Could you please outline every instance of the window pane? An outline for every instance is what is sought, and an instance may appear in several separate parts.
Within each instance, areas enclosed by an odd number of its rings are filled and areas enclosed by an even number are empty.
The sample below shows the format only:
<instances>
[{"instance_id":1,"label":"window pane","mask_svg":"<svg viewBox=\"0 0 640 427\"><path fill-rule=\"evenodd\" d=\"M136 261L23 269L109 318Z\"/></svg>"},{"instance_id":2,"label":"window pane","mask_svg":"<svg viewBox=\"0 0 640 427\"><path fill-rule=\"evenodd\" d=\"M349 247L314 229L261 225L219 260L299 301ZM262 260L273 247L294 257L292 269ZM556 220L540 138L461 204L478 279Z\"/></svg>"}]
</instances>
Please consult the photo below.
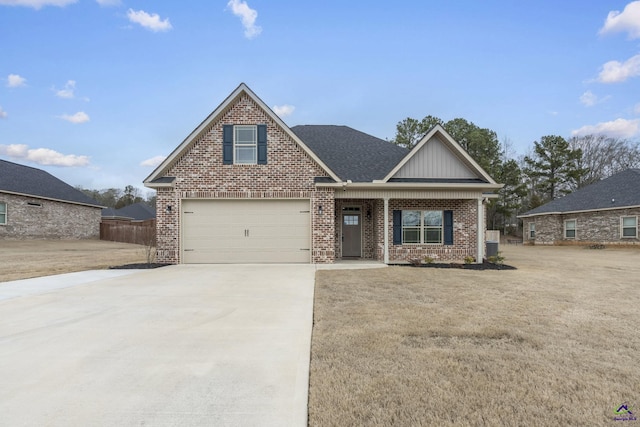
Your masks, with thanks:
<instances>
[{"instance_id":1,"label":"window pane","mask_svg":"<svg viewBox=\"0 0 640 427\"><path fill-rule=\"evenodd\" d=\"M633 228L623 228L623 234L622 232L623 237L636 237L636 229L635 227Z\"/></svg>"},{"instance_id":2,"label":"window pane","mask_svg":"<svg viewBox=\"0 0 640 427\"><path fill-rule=\"evenodd\" d=\"M6 213L6 203L0 203L0 214L2 214Z\"/></svg>"},{"instance_id":3,"label":"window pane","mask_svg":"<svg viewBox=\"0 0 640 427\"><path fill-rule=\"evenodd\" d=\"M256 163L256 147L245 147L237 146L235 149L235 163Z\"/></svg>"},{"instance_id":4,"label":"window pane","mask_svg":"<svg viewBox=\"0 0 640 427\"><path fill-rule=\"evenodd\" d=\"M575 238L575 230L569 229L567 229L565 233L565 237L568 238Z\"/></svg>"},{"instance_id":5,"label":"window pane","mask_svg":"<svg viewBox=\"0 0 640 427\"><path fill-rule=\"evenodd\" d=\"M420 226L420 220L421 212L419 211L402 211L402 220L403 226Z\"/></svg>"},{"instance_id":6,"label":"window pane","mask_svg":"<svg viewBox=\"0 0 640 427\"><path fill-rule=\"evenodd\" d=\"M623 227L636 227L636 217L623 217ZM1 206L0 208L0 213L1 211Z\"/></svg>"},{"instance_id":7,"label":"window pane","mask_svg":"<svg viewBox=\"0 0 640 427\"><path fill-rule=\"evenodd\" d=\"M357 215L345 215L344 218L344 224L347 225L358 225L359 216Z\"/></svg>"},{"instance_id":8,"label":"window pane","mask_svg":"<svg viewBox=\"0 0 640 427\"><path fill-rule=\"evenodd\" d=\"M252 126L235 126L235 144L256 144L256 133L257 132L256 127Z\"/></svg>"},{"instance_id":9,"label":"window pane","mask_svg":"<svg viewBox=\"0 0 640 427\"><path fill-rule=\"evenodd\" d=\"M6 214L2 213L0 213L0 224L6 224Z\"/></svg>"},{"instance_id":10,"label":"window pane","mask_svg":"<svg viewBox=\"0 0 640 427\"><path fill-rule=\"evenodd\" d=\"M568 229L575 229L576 227L576 221L574 220L569 220L565 222L565 228Z\"/></svg>"},{"instance_id":11,"label":"window pane","mask_svg":"<svg viewBox=\"0 0 640 427\"><path fill-rule=\"evenodd\" d=\"M424 222L425 226L441 226L442 224L442 217L443 219L442 211L425 211L424 214Z\"/></svg>"},{"instance_id":12,"label":"window pane","mask_svg":"<svg viewBox=\"0 0 640 427\"><path fill-rule=\"evenodd\" d=\"M441 243L442 241L442 232L441 228L427 228L425 231L425 243Z\"/></svg>"},{"instance_id":13,"label":"window pane","mask_svg":"<svg viewBox=\"0 0 640 427\"><path fill-rule=\"evenodd\" d=\"M404 228L403 231L403 243L420 243L420 229L418 228Z\"/></svg>"}]
</instances>

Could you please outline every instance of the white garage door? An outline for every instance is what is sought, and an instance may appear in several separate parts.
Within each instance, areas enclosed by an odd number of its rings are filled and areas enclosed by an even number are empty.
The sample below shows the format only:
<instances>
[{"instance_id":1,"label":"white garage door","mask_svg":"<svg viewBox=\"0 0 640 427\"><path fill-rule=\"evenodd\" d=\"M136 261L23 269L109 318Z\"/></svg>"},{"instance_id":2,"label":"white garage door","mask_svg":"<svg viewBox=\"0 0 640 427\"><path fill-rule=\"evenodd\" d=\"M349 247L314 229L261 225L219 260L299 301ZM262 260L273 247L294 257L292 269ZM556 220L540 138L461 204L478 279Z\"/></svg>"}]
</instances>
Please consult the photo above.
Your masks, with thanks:
<instances>
[{"instance_id":1,"label":"white garage door","mask_svg":"<svg viewBox=\"0 0 640 427\"><path fill-rule=\"evenodd\" d=\"M310 263L310 200L182 200L182 263Z\"/></svg>"}]
</instances>

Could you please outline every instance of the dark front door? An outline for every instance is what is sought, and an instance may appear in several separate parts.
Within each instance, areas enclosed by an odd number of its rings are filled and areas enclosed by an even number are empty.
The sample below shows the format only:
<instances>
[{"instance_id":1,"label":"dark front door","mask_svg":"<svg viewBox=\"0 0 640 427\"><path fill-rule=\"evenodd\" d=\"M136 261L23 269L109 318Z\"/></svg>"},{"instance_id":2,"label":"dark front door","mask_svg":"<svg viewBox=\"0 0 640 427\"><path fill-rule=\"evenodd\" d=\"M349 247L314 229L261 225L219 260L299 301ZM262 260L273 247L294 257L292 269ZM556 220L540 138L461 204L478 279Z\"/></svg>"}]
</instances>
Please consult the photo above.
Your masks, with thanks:
<instances>
[{"instance_id":1,"label":"dark front door","mask_svg":"<svg viewBox=\"0 0 640 427\"><path fill-rule=\"evenodd\" d=\"M342 230L343 235L342 256L345 257L361 257L361 217L360 213L343 213Z\"/></svg>"}]
</instances>

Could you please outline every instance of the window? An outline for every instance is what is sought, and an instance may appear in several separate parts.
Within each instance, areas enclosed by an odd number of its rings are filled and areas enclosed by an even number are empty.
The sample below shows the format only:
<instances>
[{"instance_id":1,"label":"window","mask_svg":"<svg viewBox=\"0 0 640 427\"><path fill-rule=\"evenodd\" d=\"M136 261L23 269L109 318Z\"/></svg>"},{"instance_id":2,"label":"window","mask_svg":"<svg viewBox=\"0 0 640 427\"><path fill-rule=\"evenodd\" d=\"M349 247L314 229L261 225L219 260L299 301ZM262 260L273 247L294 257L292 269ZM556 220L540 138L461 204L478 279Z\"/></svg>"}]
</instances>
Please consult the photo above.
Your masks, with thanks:
<instances>
[{"instance_id":1,"label":"window","mask_svg":"<svg viewBox=\"0 0 640 427\"><path fill-rule=\"evenodd\" d=\"M234 163L239 164L257 164L257 130L256 126L234 126Z\"/></svg>"},{"instance_id":2,"label":"window","mask_svg":"<svg viewBox=\"0 0 640 427\"><path fill-rule=\"evenodd\" d=\"M3 202L0 202L0 225L6 225L7 221L7 204Z\"/></svg>"},{"instance_id":3,"label":"window","mask_svg":"<svg viewBox=\"0 0 640 427\"><path fill-rule=\"evenodd\" d=\"M575 239L576 237L576 225L577 221L574 219L570 220L566 220L564 223L564 237L567 239Z\"/></svg>"},{"instance_id":4,"label":"window","mask_svg":"<svg viewBox=\"0 0 640 427\"><path fill-rule=\"evenodd\" d=\"M531 222L533 223L529 223L529 239L531 240L535 239L535 231L536 233L535 227L535 223Z\"/></svg>"},{"instance_id":5,"label":"window","mask_svg":"<svg viewBox=\"0 0 640 427\"><path fill-rule=\"evenodd\" d=\"M402 244L418 244L422 243L429 244L442 244L443 238L443 211L408 211L402 211Z\"/></svg>"},{"instance_id":6,"label":"window","mask_svg":"<svg viewBox=\"0 0 640 427\"><path fill-rule=\"evenodd\" d=\"M638 216L633 216L631 217L621 217L621 238L638 238ZM1 219L0 222L1 224Z\"/></svg>"}]
</instances>

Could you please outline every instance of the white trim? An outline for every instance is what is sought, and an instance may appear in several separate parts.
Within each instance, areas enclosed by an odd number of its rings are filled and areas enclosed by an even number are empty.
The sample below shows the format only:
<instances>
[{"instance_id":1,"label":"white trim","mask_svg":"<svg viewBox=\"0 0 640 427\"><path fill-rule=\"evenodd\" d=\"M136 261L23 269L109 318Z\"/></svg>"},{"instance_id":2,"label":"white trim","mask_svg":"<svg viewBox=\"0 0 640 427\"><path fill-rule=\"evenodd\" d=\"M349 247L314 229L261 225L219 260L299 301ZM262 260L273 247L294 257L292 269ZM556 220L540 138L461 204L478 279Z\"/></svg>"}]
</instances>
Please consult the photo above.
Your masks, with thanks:
<instances>
[{"instance_id":1,"label":"white trim","mask_svg":"<svg viewBox=\"0 0 640 427\"><path fill-rule=\"evenodd\" d=\"M623 239L637 239L638 237L638 216L632 215L629 215L625 216L620 216L620 238ZM623 234L624 228L632 228L630 227L624 227L624 219L627 218L635 218L635 235L633 236L624 236Z\"/></svg>"},{"instance_id":2,"label":"white trim","mask_svg":"<svg viewBox=\"0 0 640 427\"><path fill-rule=\"evenodd\" d=\"M384 198L384 227L384 263L389 265L389 198Z\"/></svg>"},{"instance_id":3,"label":"white trim","mask_svg":"<svg viewBox=\"0 0 640 427\"><path fill-rule=\"evenodd\" d=\"M485 253L484 248L485 242L484 229L485 231L484 212L484 206L483 202L484 200L482 197L477 199L477 252L476 263L481 264L483 263Z\"/></svg>"},{"instance_id":4,"label":"white trim","mask_svg":"<svg viewBox=\"0 0 640 427\"><path fill-rule=\"evenodd\" d=\"M570 211L558 211L550 212L538 213L527 215L520 215L516 218L531 218L536 216L551 215L560 215L573 214L593 212L606 211L618 210L625 209L631 209L640 208L640 205L633 205L631 206L623 206L607 208L598 208L582 210Z\"/></svg>"},{"instance_id":5,"label":"white trim","mask_svg":"<svg viewBox=\"0 0 640 427\"><path fill-rule=\"evenodd\" d=\"M419 228L419 242L404 242L404 232L405 228L404 221L402 221L401 228L401 245L440 246L444 246L444 210L414 209L403 209L401 210L404 220L404 212L420 212L420 224L417 226L407 226L407 228ZM440 236L440 242L425 242L425 235L428 228L432 230L438 228L434 226L426 226L424 219L424 212L440 212L441 214Z\"/></svg>"},{"instance_id":6,"label":"white trim","mask_svg":"<svg viewBox=\"0 0 640 427\"><path fill-rule=\"evenodd\" d=\"M36 199L52 201L70 204L90 207L103 209L107 207L100 205L96 205L78 202L60 199L46 197L30 194L22 193L0 190L0 193L28 197Z\"/></svg>"},{"instance_id":7,"label":"white trim","mask_svg":"<svg viewBox=\"0 0 640 427\"><path fill-rule=\"evenodd\" d=\"M468 166L470 166L473 172L481 177L490 184L498 185L481 166L464 150L460 144L451 137L442 126L438 124L432 128L386 176L382 181L386 182L391 178L432 138L437 133L445 139L444 141L455 154L459 155ZM502 188L501 184L498 188Z\"/></svg>"},{"instance_id":8,"label":"white trim","mask_svg":"<svg viewBox=\"0 0 640 427\"><path fill-rule=\"evenodd\" d=\"M218 107L185 138L181 144L172 151L167 157L142 183L149 188L154 188L152 181L164 175L169 169L191 146L202 134L209 130L212 124L243 94L249 96L277 125L283 129L285 133L299 145L305 153L323 169L333 179L338 182L341 182L340 178L310 150L270 108L259 98L248 87L245 83L241 83Z\"/></svg>"},{"instance_id":9,"label":"white trim","mask_svg":"<svg viewBox=\"0 0 640 427\"><path fill-rule=\"evenodd\" d=\"M536 231L536 225L535 220L534 222L530 222L526 223L528 224L527 234L528 238L527 240L535 240L536 236L535 237ZM532 238L531 234L531 232L532 230L534 234ZM531 225L533 225L533 230L531 229Z\"/></svg>"},{"instance_id":10,"label":"white trim","mask_svg":"<svg viewBox=\"0 0 640 427\"><path fill-rule=\"evenodd\" d=\"M476 183L478 184L464 183L410 183L366 182L350 183L339 182L335 183L314 183L317 188L330 188L343 189L344 191L361 189L366 190L372 190L376 189L381 190L421 189L445 189L468 190L482 191L483 190L496 190L500 189L505 185L501 184Z\"/></svg>"},{"instance_id":11,"label":"white trim","mask_svg":"<svg viewBox=\"0 0 640 427\"><path fill-rule=\"evenodd\" d=\"M4 205L4 212L3 212L0 214L4 215L4 221L2 222L0 222L0 225L4 226L7 225L8 221L7 216L8 218L8 203L3 201L0 201L0 205Z\"/></svg>"}]
</instances>

